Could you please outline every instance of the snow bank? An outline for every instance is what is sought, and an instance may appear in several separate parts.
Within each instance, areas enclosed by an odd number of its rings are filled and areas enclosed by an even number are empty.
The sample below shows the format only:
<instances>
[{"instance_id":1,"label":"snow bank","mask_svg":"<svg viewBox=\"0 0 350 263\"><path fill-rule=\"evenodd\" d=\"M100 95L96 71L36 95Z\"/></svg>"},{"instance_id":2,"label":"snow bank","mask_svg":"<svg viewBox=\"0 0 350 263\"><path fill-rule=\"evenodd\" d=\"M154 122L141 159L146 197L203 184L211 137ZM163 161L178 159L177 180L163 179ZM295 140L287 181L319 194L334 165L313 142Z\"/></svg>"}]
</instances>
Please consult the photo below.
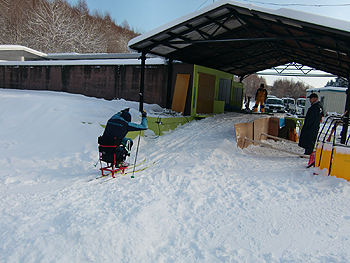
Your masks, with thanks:
<instances>
[{"instance_id":1,"label":"snow bank","mask_svg":"<svg viewBox=\"0 0 350 263\"><path fill-rule=\"evenodd\" d=\"M223 114L186 124L162 136L141 138L138 159L147 158L146 163L157 162L154 166L135 175L135 180L126 175L102 184L85 181L98 175L96 139L104 131L100 124L104 124L113 113L130 106L135 123L139 121L138 103L121 100L110 101L57 92L8 90L0 89L0 207L0 262L346 262L350 261L350 187L347 181L333 177L324 176L316 169L306 170L307 160L282 153L272 154L270 149L253 146L243 150L237 148L233 123L251 121L257 116L234 113ZM145 105L146 112L155 105ZM134 161L136 146L130 157Z\"/></svg>"}]
</instances>

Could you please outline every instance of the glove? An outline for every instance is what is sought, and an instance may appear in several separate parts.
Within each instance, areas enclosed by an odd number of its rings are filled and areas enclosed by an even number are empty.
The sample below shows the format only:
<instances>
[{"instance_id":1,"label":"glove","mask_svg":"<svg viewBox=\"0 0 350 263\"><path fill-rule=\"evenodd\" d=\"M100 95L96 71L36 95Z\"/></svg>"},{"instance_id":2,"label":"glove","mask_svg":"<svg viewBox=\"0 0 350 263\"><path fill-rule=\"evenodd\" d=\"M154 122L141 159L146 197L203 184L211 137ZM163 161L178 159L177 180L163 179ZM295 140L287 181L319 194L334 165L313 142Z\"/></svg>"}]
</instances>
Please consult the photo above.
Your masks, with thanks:
<instances>
[{"instance_id":1,"label":"glove","mask_svg":"<svg viewBox=\"0 0 350 263\"><path fill-rule=\"evenodd\" d=\"M142 113L142 118L145 117L147 117L147 114L144 110Z\"/></svg>"}]
</instances>

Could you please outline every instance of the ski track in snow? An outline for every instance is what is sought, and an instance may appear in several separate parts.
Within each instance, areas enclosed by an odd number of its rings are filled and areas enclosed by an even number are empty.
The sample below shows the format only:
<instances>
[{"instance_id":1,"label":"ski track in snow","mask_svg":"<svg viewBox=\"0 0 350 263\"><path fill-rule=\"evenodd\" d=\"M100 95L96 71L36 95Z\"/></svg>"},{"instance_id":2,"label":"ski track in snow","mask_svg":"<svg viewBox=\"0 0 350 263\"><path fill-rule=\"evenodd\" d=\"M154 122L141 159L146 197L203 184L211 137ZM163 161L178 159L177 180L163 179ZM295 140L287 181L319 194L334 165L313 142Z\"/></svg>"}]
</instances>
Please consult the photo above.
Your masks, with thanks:
<instances>
[{"instance_id":1,"label":"ski track in snow","mask_svg":"<svg viewBox=\"0 0 350 263\"><path fill-rule=\"evenodd\" d=\"M97 137L104 131L99 124L104 124L114 112L131 106L133 117L137 115L138 104L122 100L108 101L64 93L0 90L0 198L0 262L350 262L349 248L350 240L349 184L346 180L325 176L318 168L306 169L307 160L299 157L257 146L251 146L244 150L237 148L234 127L234 123L251 121L265 116L233 113L222 114L185 124L159 137L149 136L140 139L138 161L147 158L147 165L155 161L155 165L146 170L135 174L135 178L131 179L130 174L102 183L85 181L99 175L99 166L95 167L97 155ZM137 143L136 139L130 161L134 161ZM151 111L154 105L145 105L146 111ZM300 151L299 147L291 146L295 150Z\"/></svg>"}]
</instances>

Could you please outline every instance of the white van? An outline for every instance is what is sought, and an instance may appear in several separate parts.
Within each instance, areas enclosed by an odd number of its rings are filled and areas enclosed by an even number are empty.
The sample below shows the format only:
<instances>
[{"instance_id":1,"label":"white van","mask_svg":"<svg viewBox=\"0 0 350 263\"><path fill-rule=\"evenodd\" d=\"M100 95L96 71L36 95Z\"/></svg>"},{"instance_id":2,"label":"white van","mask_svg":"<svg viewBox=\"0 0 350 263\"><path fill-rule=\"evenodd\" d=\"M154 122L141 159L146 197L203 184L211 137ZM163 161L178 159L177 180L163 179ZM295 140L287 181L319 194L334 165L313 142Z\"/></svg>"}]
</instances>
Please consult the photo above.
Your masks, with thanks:
<instances>
[{"instance_id":1,"label":"white van","mask_svg":"<svg viewBox=\"0 0 350 263\"><path fill-rule=\"evenodd\" d=\"M306 91L306 96L308 96L312 93L316 93L318 95L318 99L322 102L325 115L334 115L338 114L339 115L343 114L345 110L346 96L346 92L347 88L345 87L320 87L322 88L318 88L308 89ZM308 108L311 106L309 100L306 101L306 106L304 116L306 113Z\"/></svg>"}]
</instances>

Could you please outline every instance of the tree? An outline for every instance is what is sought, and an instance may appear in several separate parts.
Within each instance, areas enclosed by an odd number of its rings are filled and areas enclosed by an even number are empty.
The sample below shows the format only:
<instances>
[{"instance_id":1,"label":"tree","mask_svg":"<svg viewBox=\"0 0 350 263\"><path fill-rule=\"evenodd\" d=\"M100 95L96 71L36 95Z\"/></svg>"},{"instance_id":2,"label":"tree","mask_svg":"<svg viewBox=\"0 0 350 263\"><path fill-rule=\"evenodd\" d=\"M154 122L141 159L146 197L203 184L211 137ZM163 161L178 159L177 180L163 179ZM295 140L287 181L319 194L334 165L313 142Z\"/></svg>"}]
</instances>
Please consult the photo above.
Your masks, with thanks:
<instances>
[{"instance_id":1,"label":"tree","mask_svg":"<svg viewBox=\"0 0 350 263\"><path fill-rule=\"evenodd\" d=\"M27 20L27 16L24 11L27 9L28 3L27 1L15 0L0 0L0 25L1 33L0 38L1 44L21 44L25 36L25 32L26 28L25 25Z\"/></svg>"},{"instance_id":2,"label":"tree","mask_svg":"<svg viewBox=\"0 0 350 263\"><path fill-rule=\"evenodd\" d=\"M326 86L339 87L348 87L348 81L343 78L342 78L338 76L334 81L332 80L328 81L326 85Z\"/></svg>"},{"instance_id":3,"label":"tree","mask_svg":"<svg viewBox=\"0 0 350 263\"><path fill-rule=\"evenodd\" d=\"M139 34L131 29L126 21L120 26L116 25L109 13L101 14L96 11L91 15L85 0L79 0L75 6L71 6L66 0L0 0L0 44L16 44L26 46L47 53L61 53L66 52L89 53L110 53L129 52L127 45L130 39Z\"/></svg>"},{"instance_id":4,"label":"tree","mask_svg":"<svg viewBox=\"0 0 350 263\"><path fill-rule=\"evenodd\" d=\"M244 92L247 97L251 97L254 101L255 98L255 95L257 90L260 86L263 83L268 90L266 79L264 77L260 77L256 74L252 74L250 75L241 82L244 84ZM237 78L235 81L239 81Z\"/></svg>"},{"instance_id":5,"label":"tree","mask_svg":"<svg viewBox=\"0 0 350 263\"><path fill-rule=\"evenodd\" d=\"M90 12L86 2L86 0L79 0L75 6L73 6L73 9L76 9L78 13L79 13L84 16L85 14L85 16L89 15L89 11Z\"/></svg>"},{"instance_id":6,"label":"tree","mask_svg":"<svg viewBox=\"0 0 350 263\"><path fill-rule=\"evenodd\" d=\"M275 80L271 88L271 94L281 98L284 97L290 97L296 99L300 97L301 96L305 96L307 88L308 89L312 87L308 85L306 85L302 82L298 81L296 82L292 79L282 78L284 79L281 79Z\"/></svg>"}]
</instances>

